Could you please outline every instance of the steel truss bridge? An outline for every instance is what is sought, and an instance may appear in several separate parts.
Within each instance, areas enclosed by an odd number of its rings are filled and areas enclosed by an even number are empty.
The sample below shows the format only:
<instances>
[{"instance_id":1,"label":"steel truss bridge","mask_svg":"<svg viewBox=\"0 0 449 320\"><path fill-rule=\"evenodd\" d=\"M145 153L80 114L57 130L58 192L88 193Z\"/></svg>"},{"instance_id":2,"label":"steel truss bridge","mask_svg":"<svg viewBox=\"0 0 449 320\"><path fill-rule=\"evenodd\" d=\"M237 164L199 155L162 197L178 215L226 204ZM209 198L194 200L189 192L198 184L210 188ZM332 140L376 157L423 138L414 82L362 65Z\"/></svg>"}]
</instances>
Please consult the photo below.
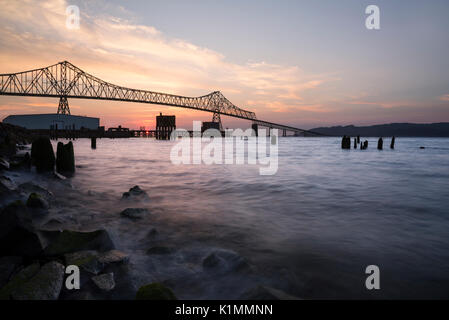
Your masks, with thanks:
<instances>
[{"instance_id":1,"label":"steel truss bridge","mask_svg":"<svg viewBox=\"0 0 449 320\"><path fill-rule=\"evenodd\" d=\"M282 129L285 136L286 131L290 131L296 134L313 135L320 135L313 132L257 119L255 113L240 108L231 103L221 92L217 91L198 97L189 97L150 91L127 88L106 82L84 71L67 61L65 61L46 67L22 72L7 74L0 74L0 95L48 97L60 98L57 112L61 114L70 114L68 99L73 98L105 100L132 102L155 104L205 111L213 113L213 122L221 122L221 115L249 120L258 125L270 128Z\"/></svg>"}]
</instances>

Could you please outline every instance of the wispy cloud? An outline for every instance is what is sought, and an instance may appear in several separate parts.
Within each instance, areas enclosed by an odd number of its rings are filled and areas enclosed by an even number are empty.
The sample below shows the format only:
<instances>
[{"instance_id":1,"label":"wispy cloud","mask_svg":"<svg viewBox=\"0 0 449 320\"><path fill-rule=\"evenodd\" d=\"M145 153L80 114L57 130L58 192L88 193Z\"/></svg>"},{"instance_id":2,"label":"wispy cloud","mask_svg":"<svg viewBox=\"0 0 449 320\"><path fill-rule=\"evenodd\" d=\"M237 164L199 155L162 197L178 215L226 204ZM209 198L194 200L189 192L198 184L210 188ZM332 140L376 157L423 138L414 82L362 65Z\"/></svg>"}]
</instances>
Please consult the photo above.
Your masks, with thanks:
<instances>
[{"instance_id":1,"label":"wispy cloud","mask_svg":"<svg viewBox=\"0 0 449 320\"><path fill-rule=\"evenodd\" d=\"M296 110L295 103L302 103L304 92L315 88L329 80L323 76L306 74L297 66L274 64L262 61L239 64L228 61L224 55L211 49L199 46L181 39L171 38L154 27L134 23L127 19L103 14L95 16L87 12L81 12L80 30L69 30L65 27L67 2L63 0L51 0L35 2L21 0L12 2L0 0L0 40L2 47L0 54L0 71L5 72L13 72L28 68L40 67L63 60L69 60L83 69L107 81L132 87L194 96L204 94L214 90L220 90L236 104L242 107L251 109L256 112L265 108L281 110L285 112ZM262 106L253 102L255 101L263 101Z\"/></svg>"}]
</instances>

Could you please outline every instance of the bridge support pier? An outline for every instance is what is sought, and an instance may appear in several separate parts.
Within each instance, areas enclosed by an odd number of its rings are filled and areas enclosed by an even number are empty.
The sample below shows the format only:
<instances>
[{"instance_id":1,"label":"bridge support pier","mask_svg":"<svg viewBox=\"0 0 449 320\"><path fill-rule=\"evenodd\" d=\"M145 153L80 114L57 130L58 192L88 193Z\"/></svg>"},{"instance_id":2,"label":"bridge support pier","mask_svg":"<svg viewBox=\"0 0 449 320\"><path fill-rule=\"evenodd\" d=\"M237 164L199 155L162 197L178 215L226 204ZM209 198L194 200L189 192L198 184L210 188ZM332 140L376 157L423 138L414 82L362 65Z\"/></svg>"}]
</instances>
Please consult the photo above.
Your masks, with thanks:
<instances>
[{"instance_id":1,"label":"bridge support pier","mask_svg":"<svg viewBox=\"0 0 449 320\"><path fill-rule=\"evenodd\" d=\"M257 136L258 138L258 125L257 123L253 123L251 127L256 138Z\"/></svg>"},{"instance_id":2,"label":"bridge support pier","mask_svg":"<svg viewBox=\"0 0 449 320\"><path fill-rule=\"evenodd\" d=\"M176 116L163 116L161 112L160 115L156 117L156 139L161 140L169 140L171 136L172 131L176 130L175 117Z\"/></svg>"},{"instance_id":3,"label":"bridge support pier","mask_svg":"<svg viewBox=\"0 0 449 320\"><path fill-rule=\"evenodd\" d=\"M66 96L61 96L59 102L57 113L60 114L66 114L70 115L70 111L67 98Z\"/></svg>"}]
</instances>

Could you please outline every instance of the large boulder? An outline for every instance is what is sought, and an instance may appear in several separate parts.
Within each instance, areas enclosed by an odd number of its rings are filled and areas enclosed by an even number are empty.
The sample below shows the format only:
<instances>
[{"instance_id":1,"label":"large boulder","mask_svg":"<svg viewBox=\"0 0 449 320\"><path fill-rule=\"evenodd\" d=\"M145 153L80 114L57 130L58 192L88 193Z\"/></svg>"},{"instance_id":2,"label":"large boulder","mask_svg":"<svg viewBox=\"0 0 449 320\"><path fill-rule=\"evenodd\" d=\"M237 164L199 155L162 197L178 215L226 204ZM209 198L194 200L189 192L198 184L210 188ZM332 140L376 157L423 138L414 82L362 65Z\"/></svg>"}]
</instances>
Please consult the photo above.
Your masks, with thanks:
<instances>
[{"instance_id":1,"label":"large boulder","mask_svg":"<svg viewBox=\"0 0 449 320\"><path fill-rule=\"evenodd\" d=\"M49 206L47 201L37 193L34 193L34 192L29 195L26 205L31 208L38 209L48 209Z\"/></svg>"},{"instance_id":2,"label":"large boulder","mask_svg":"<svg viewBox=\"0 0 449 320\"><path fill-rule=\"evenodd\" d=\"M101 263L98 258L98 252L93 250L85 250L77 252L69 253L64 255L66 265L75 265L87 272L96 275L100 273L104 269L104 264Z\"/></svg>"},{"instance_id":3,"label":"large boulder","mask_svg":"<svg viewBox=\"0 0 449 320\"><path fill-rule=\"evenodd\" d=\"M15 201L4 208L0 213L0 256L10 255L35 257L40 254L43 248L42 244L37 233L32 225L31 215L26 206L20 201Z\"/></svg>"},{"instance_id":4,"label":"large boulder","mask_svg":"<svg viewBox=\"0 0 449 320\"><path fill-rule=\"evenodd\" d=\"M14 256L6 256L4 257L0 257L0 288L1 288L8 282L10 278L22 263L22 257Z\"/></svg>"},{"instance_id":5,"label":"large boulder","mask_svg":"<svg viewBox=\"0 0 449 320\"><path fill-rule=\"evenodd\" d=\"M89 232L83 232L67 230L63 230L56 239L45 248L44 253L45 255L50 256L62 255L68 253L85 250L94 250L102 252L114 249L114 245L106 230L97 230Z\"/></svg>"},{"instance_id":6,"label":"large boulder","mask_svg":"<svg viewBox=\"0 0 449 320\"><path fill-rule=\"evenodd\" d=\"M39 268L39 264L35 263L22 270L12 277L12 278L0 291L0 299L27 300L57 300L62 288L64 277L64 266L58 262L54 261L51 261Z\"/></svg>"},{"instance_id":7,"label":"large boulder","mask_svg":"<svg viewBox=\"0 0 449 320\"><path fill-rule=\"evenodd\" d=\"M159 283L150 283L152 284L145 285L139 288L136 294L136 300L176 300L176 297L172 291L172 290Z\"/></svg>"},{"instance_id":8,"label":"large boulder","mask_svg":"<svg viewBox=\"0 0 449 320\"><path fill-rule=\"evenodd\" d=\"M36 167L37 172L48 172L54 170L55 161L55 157L52 145L48 137L41 137L32 142L32 146L31 155L32 161Z\"/></svg>"},{"instance_id":9,"label":"large boulder","mask_svg":"<svg viewBox=\"0 0 449 320\"><path fill-rule=\"evenodd\" d=\"M100 252L93 250L85 250L77 252L64 254L66 265L76 265L86 272L97 275L106 267L112 265L118 265L125 264L129 262L129 256L126 254L118 250L111 250L104 252Z\"/></svg>"},{"instance_id":10,"label":"large boulder","mask_svg":"<svg viewBox=\"0 0 449 320\"><path fill-rule=\"evenodd\" d=\"M65 145L61 142L58 143L57 148L56 166L57 172L65 174L73 174L75 171L75 161L73 144L71 141Z\"/></svg>"},{"instance_id":11,"label":"large boulder","mask_svg":"<svg viewBox=\"0 0 449 320\"><path fill-rule=\"evenodd\" d=\"M115 285L114 275L111 271L111 273L107 273L95 276L91 278L91 279L98 288L103 291L110 291L114 289Z\"/></svg>"}]
</instances>

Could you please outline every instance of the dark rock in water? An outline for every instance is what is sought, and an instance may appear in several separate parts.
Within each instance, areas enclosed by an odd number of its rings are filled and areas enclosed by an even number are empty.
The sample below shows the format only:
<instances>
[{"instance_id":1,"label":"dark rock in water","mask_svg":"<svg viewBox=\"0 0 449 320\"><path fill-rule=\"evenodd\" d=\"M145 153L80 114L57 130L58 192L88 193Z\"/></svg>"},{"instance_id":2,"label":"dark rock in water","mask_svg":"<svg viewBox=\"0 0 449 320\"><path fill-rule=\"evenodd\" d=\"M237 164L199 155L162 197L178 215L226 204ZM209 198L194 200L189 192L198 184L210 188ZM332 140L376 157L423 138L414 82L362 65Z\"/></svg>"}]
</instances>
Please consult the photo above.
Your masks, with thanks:
<instances>
[{"instance_id":1,"label":"dark rock in water","mask_svg":"<svg viewBox=\"0 0 449 320\"><path fill-rule=\"evenodd\" d=\"M131 188L130 188L128 192L124 192L122 196L122 199L139 198L148 198L148 194L138 186L137 185Z\"/></svg>"},{"instance_id":2,"label":"dark rock in water","mask_svg":"<svg viewBox=\"0 0 449 320\"><path fill-rule=\"evenodd\" d=\"M82 232L65 230L56 238L57 239L44 249L44 254L48 256L62 255L68 253L72 253L78 251L89 250L106 251L114 249L113 243L106 230L98 230L90 232Z\"/></svg>"},{"instance_id":3,"label":"dark rock in water","mask_svg":"<svg viewBox=\"0 0 449 320\"><path fill-rule=\"evenodd\" d=\"M290 295L280 290L265 286L258 286L258 287L251 289L243 294L240 299L247 300L301 300L300 298Z\"/></svg>"},{"instance_id":4,"label":"dark rock in water","mask_svg":"<svg viewBox=\"0 0 449 320\"><path fill-rule=\"evenodd\" d=\"M71 141L66 144L65 145L61 142L58 143L57 147L56 168L58 173L73 174L75 171L75 160L74 153L73 144Z\"/></svg>"},{"instance_id":5,"label":"dark rock in water","mask_svg":"<svg viewBox=\"0 0 449 320\"><path fill-rule=\"evenodd\" d=\"M149 213L148 209L144 208L127 208L121 212L121 214L123 217L127 217L133 219L139 219L144 218L142 217L149 214Z\"/></svg>"},{"instance_id":6,"label":"dark rock in water","mask_svg":"<svg viewBox=\"0 0 449 320\"><path fill-rule=\"evenodd\" d=\"M98 252L93 250L83 250L85 251L80 251L72 253L65 254L64 256L66 265L75 265L87 272L96 275L102 271L104 267L104 265L98 261Z\"/></svg>"},{"instance_id":7,"label":"dark rock in water","mask_svg":"<svg viewBox=\"0 0 449 320\"><path fill-rule=\"evenodd\" d=\"M26 152L23 156L19 155L17 155L14 157L14 161L11 161L10 164L10 169L30 168L31 166L31 158L29 152Z\"/></svg>"},{"instance_id":8,"label":"dark rock in water","mask_svg":"<svg viewBox=\"0 0 449 320\"><path fill-rule=\"evenodd\" d=\"M152 228L148 231L147 236L147 238L151 238L149 239L156 237L158 234L158 232L156 228Z\"/></svg>"},{"instance_id":9,"label":"dark rock in water","mask_svg":"<svg viewBox=\"0 0 449 320\"><path fill-rule=\"evenodd\" d=\"M41 197L38 193L34 193L33 191L28 198L26 205L31 208L44 209L48 209L49 206L47 201Z\"/></svg>"},{"instance_id":10,"label":"dark rock in water","mask_svg":"<svg viewBox=\"0 0 449 320\"><path fill-rule=\"evenodd\" d=\"M44 188L43 187L32 182L27 182L22 184L21 184L17 187L20 191L28 194L33 192L38 193L42 196L48 201L49 199L53 197L53 193Z\"/></svg>"},{"instance_id":11,"label":"dark rock in water","mask_svg":"<svg viewBox=\"0 0 449 320\"><path fill-rule=\"evenodd\" d=\"M423 146L418 147L421 149L425 149L425 147Z\"/></svg>"},{"instance_id":12,"label":"dark rock in water","mask_svg":"<svg viewBox=\"0 0 449 320\"><path fill-rule=\"evenodd\" d=\"M10 169L10 163L6 160L1 157L0 158L0 169L6 169L6 170Z\"/></svg>"},{"instance_id":13,"label":"dark rock in water","mask_svg":"<svg viewBox=\"0 0 449 320\"><path fill-rule=\"evenodd\" d=\"M101 290L106 291L110 291L114 289L115 287L114 275L111 271L111 273L108 273L95 276L91 278L91 279L97 287Z\"/></svg>"},{"instance_id":14,"label":"dark rock in water","mask_svg":"<svg viewBox=\"0 0 449 320\"><path fill-rule=\"evenodd\" d=\"M213 252L206 257L203 261L203 267L206 269L212 270L220 272L239 271L246 271L250 270L250 266L248 262L242 257L233 251L220 249Z\"/></svg>"},{"instance_id":15,"label":"dark rock in water","mask_svg":"<svg viewBox=\"0 0 449 320\"><path fill-rule=\"evenodd\" d=\"M10 278L22 263L23 260L22 257L14 256L7 256L3 257L0 257L0 288L2 288L10 279Z\"/></svg>"},{"instance_id":16,"label":"dark rock in water","mask_svg":"<svg viewBox=\"0 0 449 320\"><path fill-rule=\"evenodd\" d=\"M159 283L154 283L146 285L145 285L139 288L136 294L136 300L177 300L176 297L172 291L172 290Z\"/></svg>"},{"instance_id":17,"label":"dark rock in water","mask_svg":"<svg viewBox=\"0 0 449 320\"><path fill-rule=\"evenodd\" d=\"M25 300L57 300L62 288L64 277L64 266L56 261L51 261L41 267L36 263L24 269L15 275L6 286L1 289L0 294L0 298L4 299Z\"/></svg>"},{"instance_id":18,"label":"dark rock in water","mask_svg":"<svg viewBox=\"0 0 449 320\"><path fill-rule=\"evenodd\" d=\"M48 172L54 170L55 161L55 157L53 149L49 138L42 137L35 140L32 144L31 157L32 161L36 167L37 172Z\"/></svg>"},{"instance_id":19,"label":"dark rock in water","mask_svg":"<svg viewBox=\"0 0 449 320\"><path fill-rule=\"evenodd\" d=\"M175 252L175 248L171 247L161 246L154 246L147 250L147 254L154 255L159 255L170 254L174 252Z\"/></svg>"},{"instance_id":20,"label":"dark rock in water","mask_svg":"<svg viewBox=\"0 0 449 320\"><path fill-rule=\"evenodd\" d=\"M4 176L0 176L0 197L6 197L11 195L16 188L15 187L14 183L9 178Z\"/></svg>"},{"instance_id":21,"label":"dark rock in water","mask_svg":"<svg viewBox=\"0 0 449 320\"><path fill-rule=\"evenodd\" d=\"M129 255L126 254L118 250L109 250L111 251L104 252L99 254L98 258L99 262L105 265L114 264L128 263L129 261Z\"/></svg>"},{"instance_id":22,"label":"dark rock in water","mask_svg":"<svg viewBox=\"0 0 449 320\"><path fill-rule=\"evenodd\" d=\"M15 201L4 208L0 214L0 256L10 255L19 256L26 256L33 257L39 255L43 248L40 240L32 225L31 214L25 205L20 201Z\"/></svg>"}]
</instances>

